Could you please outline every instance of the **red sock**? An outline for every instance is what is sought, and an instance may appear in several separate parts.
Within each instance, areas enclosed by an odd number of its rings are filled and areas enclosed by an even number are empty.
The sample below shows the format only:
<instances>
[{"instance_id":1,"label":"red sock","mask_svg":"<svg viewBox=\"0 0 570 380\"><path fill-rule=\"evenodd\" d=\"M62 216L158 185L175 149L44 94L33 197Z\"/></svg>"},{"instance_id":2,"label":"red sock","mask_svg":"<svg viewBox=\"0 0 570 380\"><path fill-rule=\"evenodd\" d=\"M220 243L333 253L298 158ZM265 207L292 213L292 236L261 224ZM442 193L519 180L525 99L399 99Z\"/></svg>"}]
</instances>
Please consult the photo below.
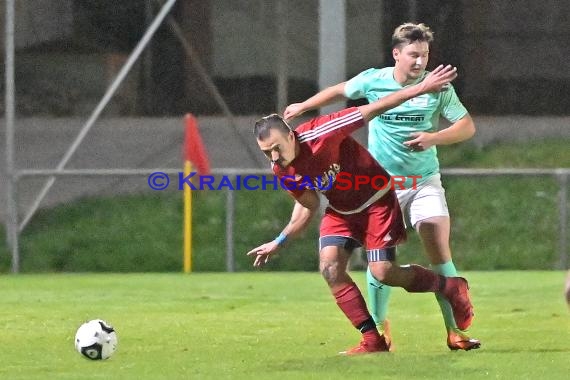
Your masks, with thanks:
<instances>
[{"instance_id":1,"label":"red sock","mask_svg":"<svg viewBox=\"0 0 570 380\"><path fill-rule=\"evenodd\" d=\"M423 267L418 265L410 265L410 269L414 273L414 277L413 281L405 290L409 292L437 292L441 290L442 281L446 281L443 276L439 275L434 272Z\"/></svg>"},{"instance_id":2,"label":"red sock","mask_svg":"<svg viewBox=\"0 0 570 380\"><path fill-rule=\"evenodd\" d=\"M365 338L369 338L370 339L379 337L378 331L376 329L371 316L368 311L365 301L359 289L353 281L352 283L334 293L334 296L339 307L350 321L354 327L362 331Z\"/></svg>"}]
</instances>

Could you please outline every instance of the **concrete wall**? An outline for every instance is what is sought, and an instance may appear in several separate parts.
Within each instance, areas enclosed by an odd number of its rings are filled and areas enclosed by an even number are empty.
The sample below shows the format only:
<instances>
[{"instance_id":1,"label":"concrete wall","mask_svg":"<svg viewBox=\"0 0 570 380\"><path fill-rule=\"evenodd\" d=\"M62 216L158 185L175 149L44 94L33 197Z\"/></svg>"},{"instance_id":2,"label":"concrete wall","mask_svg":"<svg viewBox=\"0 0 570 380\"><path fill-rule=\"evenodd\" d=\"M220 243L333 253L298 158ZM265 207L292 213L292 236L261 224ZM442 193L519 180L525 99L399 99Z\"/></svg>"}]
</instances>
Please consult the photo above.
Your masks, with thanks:
<instances>
[{"instance_id":1,"label":"concrete wall","mask_svg":"<svg viewBox=\"0 0 570 380\"><path fill-rule=\"evenodd\" d=\"M277 69L276 64L276 53L280 48L277 44L277 23L284 21L277 19L275 2L260 0L245 1L223 0L214 0L211 14L212 28L213 65L211 75L218 77L237 77L259 75L274 75ZM290 46L288 50L290 56L289 60L296 63L291 69L292 76L300 78L316 78L317 58L316 54L318 41L317 1L292 0L286 3L288 16L287 35Z\"/></svg>"},{"instance_id":2,"label":"concrete wall","mask_svg":"<svg viewBox=\"0 0 570 380\"><path fill-rule=\"evenodd\" d=\"M346 7L346 73L351 76L366 68L387 64L389 59L389 35L395 26L414 17L429 24L436 34L432 58L433 63L450 62L459 65L460 75L456 82L462 99L473 114L570 115L570 71L564 69L570 50L565 22L570 16L570 2L559 0L468 1L448 0L418 1L384 0L346 0ZM228 105L236 114L265 113L275 110L275 101L278 45L277 26L287 22L287 57L290 101L298 101L315 93L318 79L318 0L284 0L287 18L277 15L276 1L254 0L187 0L174 12ZM17 47L22 48L34 45L38 48L17 52L17 90L22 94L17 103L21 115L81 115L87 107L97 102L111 75L100 75L112 68L100 43L111 37L94 25L89 28L95 35L84 36L75 30L85 21L74 18L72 0L18 0L16 10ZM142 72L135 69L129 77L135 82L122 104L115 107L114 115L177 115L188 110L201 115L221 113L202 81L191 68L172 35L166 32L155 35L155 54ZM86 49L81 56L71 56L75 52L44 51L42 42L63 39ZM128 33L118 34L115 39L135 40L140 23ZM133 7L140 9L136 1L124 1L126 8L116 7L117 12ZM71 73L67 78L57 75L62 67ZM100 37L99 45L91 41L93 37ZM5 23L0 16L0 27Z\"/></svg>"},{"instance_id":3,"label":"concrete wall","mask_svg":"<svg viewBox=\"0 0 570 380\"><path fill-rule=\"evenodd\" d=\"M476 111L495 114L512 113L528 114L543 108L555 110L557 114L569 114L570 72L564 68L570 52L570 36L567 29L563 26L570 17L570 2L561 0L527 1L522 0L506 1L495 1L477 0L475 1L463 1L464 13L464 40L459 42L458 48L463 49L462 69L465 75L463 95L474 105Z\"/></svg>"},{"instance_id":4,"label":"concrete wall","mask_svg":"<svg viewBox=\"0 0 570 380\"><path fill-rule=\"evenodd\" d=\"M274 75L276 71L275 51L279 50L276 24L284 21L277 18L275 2L260 0L241 1L229 0L213 0L211 17L212 27L213 66L211 74L217 77L239 77L251 75ZM347 72L354 73L383 61L384 48L382 41L382 0L359 0L346 2L347 30ZM316 81L318 74L318 33L319 27L318 0L290 0L286 3L289 72L292 77Z\"/></svg>"},{"instance_id":5,"label":"concrete wall","mask_svg":"<svg viewBox=\"0 0 570 380\"><path fill-rule=\"evenodd\" d=\"M40 0L28 1L16 0L14 3L15 21L15 45L16 49L25 48L39 43L69 38L73 31L72 0ZM5 14L5 1L0 2L0 25L4 26ZM0 37L0 47L2 47L2 54L4 54L4 40Z\"/></svg>"}]
</instances>

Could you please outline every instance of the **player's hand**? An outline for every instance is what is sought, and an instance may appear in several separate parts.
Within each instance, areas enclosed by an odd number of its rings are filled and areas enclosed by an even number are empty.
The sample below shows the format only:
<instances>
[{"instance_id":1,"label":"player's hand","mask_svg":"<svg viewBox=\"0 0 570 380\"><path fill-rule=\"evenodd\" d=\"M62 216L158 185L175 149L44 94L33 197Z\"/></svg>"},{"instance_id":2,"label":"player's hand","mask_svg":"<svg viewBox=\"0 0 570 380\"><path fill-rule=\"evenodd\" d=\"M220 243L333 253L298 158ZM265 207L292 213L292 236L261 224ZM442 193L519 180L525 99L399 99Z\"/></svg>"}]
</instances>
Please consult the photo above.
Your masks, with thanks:
<instances>
[{"instance_id":1,"label":"player's hand","mask_svg":"<svg viewBox=\"0 0 570 380\"><path fill-rule=\"evenodd\" d=\"M404 142L404 146L405 145L412 151L423 151L428 149L434 145L433 140L433 134L428 132L414 132L410 134L410 140Z\"/></svg>"},{"instance_id":2,"label":"player's hand","mask_svg":"<svg viewBox=\"0 0 570 380\"><path fill-rule=\"evenodd\" d=\"M422 89L424 93L435 92L439 92L445 90L449 83L454 80L457 76L457 68L450 65L444 66L445 65L440 65L429 73L422 82L423 89Z\"/></svg>"},{"instance_id":3,"label":"player's hand","mask_svg":"<svg viewBox=\"0 0 570 380\"><path fill-rule=\"evenodd\" d=\"M255 267L259 267L269 262L271 256L279 249L279 245L274 241L266 243L253 249L246 254L249 256L254 256L255 258L253 265Z\"/></svg>"},{"instance_id":4,"label":"player's hand","mask_svg":"<svg viewBox=\"0 0 570 380\"><path fill-rule=\"evenodd\" d=\"M294 103L288 106L287 106L285 110L284 111L283 116L286 121L290 120L300 115L305 112L303 108L303 107L302 103Z\"/></svg>"}]
</instances>

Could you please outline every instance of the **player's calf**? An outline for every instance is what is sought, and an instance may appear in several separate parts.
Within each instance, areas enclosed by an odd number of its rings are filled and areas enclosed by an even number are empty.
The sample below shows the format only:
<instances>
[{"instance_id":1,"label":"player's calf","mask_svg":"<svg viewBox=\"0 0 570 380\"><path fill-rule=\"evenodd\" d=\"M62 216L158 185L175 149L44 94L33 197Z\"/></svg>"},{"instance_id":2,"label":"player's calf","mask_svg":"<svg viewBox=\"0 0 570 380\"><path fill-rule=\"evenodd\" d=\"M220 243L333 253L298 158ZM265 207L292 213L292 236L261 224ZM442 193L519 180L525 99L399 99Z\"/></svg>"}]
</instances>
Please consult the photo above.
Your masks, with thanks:
<instances>
[{"instance_id":1,"label":"player's calf","mask_svg":"<svg viewBox=\"0 0 570 380\"><path fill-rule=\"evenodd\" d=\"M464 278L460 277L446 277L445 286L441 292L448 300L452 308L455 321L459 330L466 330L470 327L474 315L473 308L470 299L468 284Z\"/></svg>"}]
</instances>

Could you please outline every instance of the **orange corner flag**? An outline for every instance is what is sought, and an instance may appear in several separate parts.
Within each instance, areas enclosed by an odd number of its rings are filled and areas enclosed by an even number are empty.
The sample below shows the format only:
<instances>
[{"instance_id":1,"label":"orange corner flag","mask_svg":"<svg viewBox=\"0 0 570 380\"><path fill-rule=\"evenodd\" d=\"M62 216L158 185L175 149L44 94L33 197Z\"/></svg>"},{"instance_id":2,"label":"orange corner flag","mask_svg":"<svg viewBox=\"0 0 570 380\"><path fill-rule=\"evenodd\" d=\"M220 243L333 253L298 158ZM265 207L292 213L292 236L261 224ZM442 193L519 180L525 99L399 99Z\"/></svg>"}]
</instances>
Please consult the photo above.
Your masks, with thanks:
<instances>
[{"instance_id":1,"label":"orange corner flag","mask_svg":"<svg viewBox=\"0 0 570 380\"><path fill-rule=\"evenodd\" d=\"M191 114L186 114L185 119L184 153L184 161L190 161L199 174L206 175L210 175L210 166L208 156L204 145L198 130L196 118Z\"/></svg>"},{"instance_id":2,"label":"orange corner flag","mask_svg":"<svg viewBox=\"0 0 570 380\"><path fill-rule=\"evenodd\" d=\"M210 175L210 167L208 158L205 147L202 140L197 127L197 119L191 114L185 115L184 158L184 175L189 176L194 167L200 175ZM192 199L190 186L184 186L184 224L183 228L184 232L183 255L183 269L186 274L192 272Z\"/></svg>"}]
</instances>

